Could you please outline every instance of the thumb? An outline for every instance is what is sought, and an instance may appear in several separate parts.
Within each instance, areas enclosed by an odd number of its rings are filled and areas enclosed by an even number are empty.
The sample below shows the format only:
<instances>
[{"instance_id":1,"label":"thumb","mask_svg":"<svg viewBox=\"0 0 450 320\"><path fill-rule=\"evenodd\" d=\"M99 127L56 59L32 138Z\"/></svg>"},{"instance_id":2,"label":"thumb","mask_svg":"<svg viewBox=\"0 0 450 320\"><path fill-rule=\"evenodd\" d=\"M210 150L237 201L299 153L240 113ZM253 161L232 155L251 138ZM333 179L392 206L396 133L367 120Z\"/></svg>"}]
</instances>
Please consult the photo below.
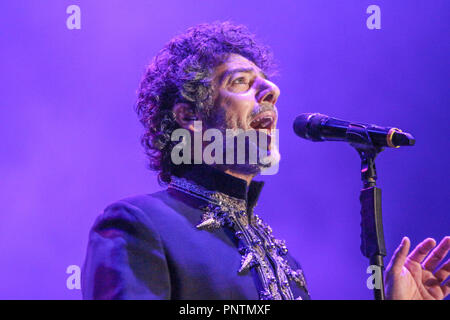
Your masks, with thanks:
<instances>
[{"instance_id":1,"label":"thumb","mask_svg":"<svg viewBox=\"0 0 450 320\"><path fill-rule=\"evenodd\" d=\"M406 261L407 256L410 248L410 241L408 237L404 237L394 253L387 268L387 272L391 272L395 274L400 273Z\"/></svg>"}]
</instances>

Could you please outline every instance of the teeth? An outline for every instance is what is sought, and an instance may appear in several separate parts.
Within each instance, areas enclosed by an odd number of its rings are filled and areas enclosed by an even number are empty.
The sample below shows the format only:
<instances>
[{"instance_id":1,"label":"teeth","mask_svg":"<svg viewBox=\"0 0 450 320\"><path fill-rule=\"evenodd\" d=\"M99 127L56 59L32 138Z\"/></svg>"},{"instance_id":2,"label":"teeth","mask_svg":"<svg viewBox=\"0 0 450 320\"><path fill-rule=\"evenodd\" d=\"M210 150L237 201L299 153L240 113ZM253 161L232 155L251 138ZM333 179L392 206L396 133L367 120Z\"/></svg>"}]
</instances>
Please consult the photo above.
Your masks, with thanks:
<instances>
[{"instance_id":1,"label":"teeth","mask_svg":"<svg viewBox=\"0 0 450 320\"><path fill-rule=\"evenodd\" d=\"M259 128L260 129L269 129L273 122L273 118L269 116L265 117L258 118L256 119L251 122L250 126L255 129Z\"/></svg>"}]
</instances>

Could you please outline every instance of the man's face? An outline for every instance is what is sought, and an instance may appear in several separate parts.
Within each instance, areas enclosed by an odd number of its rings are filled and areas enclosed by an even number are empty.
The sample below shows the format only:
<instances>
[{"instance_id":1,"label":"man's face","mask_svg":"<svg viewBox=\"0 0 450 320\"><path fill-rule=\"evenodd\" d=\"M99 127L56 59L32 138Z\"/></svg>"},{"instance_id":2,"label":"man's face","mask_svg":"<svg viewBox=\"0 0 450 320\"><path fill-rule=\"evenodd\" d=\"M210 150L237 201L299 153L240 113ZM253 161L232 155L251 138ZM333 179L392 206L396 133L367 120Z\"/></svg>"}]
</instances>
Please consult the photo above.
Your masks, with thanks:
<instances>
[{"instance_id":1,"label":"man's face","mask_svg":"<svg viewBox=\"0 0 450 320\"><path fill-rule=\"evenodd\" d=\"M231 54L227 60L216 68L213 77L213 83L215 94L215 108L214 112L216 121L216 125L226 125L226 129L241 129L246 130L253 129L257 130L266 129L270 131L275 129L277 120L277 111L275 104L280 93L279 89L274 83L270 82L259 68L254 63L239 55L235 54Z\"/></svg>"},{"instance_id":2,"label":"man's face","mask_svg":"<svg viewBox=\"0 0 450 320\"><path fill-rule=\"evenodd\" d=\"M277 111L275 104L280 94L280 90L274 83L270 82L260 69L252 62L242 56L235 54L231 54L225 62L217 67L213 75L214 99L214 106L212 118L209 127L214 127L222 130L227 129L257 130L257 132L262 131L270 137L275 131L277 120ZM279 156L278 149L273 144L269 153L272 158L270 164L263 166L259 165L255 166L238 166L237 168L250 173L257 173L263 167L268 167L279 160Z\"/></svg>"}]
</instances>

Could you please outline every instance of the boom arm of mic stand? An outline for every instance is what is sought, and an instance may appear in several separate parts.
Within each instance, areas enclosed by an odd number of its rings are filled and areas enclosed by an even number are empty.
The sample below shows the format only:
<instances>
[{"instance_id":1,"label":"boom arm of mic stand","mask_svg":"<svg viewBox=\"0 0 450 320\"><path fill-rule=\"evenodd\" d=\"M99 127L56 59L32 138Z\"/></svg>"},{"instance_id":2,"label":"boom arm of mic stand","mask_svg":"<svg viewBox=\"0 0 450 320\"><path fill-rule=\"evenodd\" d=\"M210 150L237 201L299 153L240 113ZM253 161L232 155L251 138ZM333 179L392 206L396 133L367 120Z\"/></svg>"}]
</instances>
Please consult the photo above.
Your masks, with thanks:
<instances>
[{"instance_id":1,"label":"boom arm of mic stand","mask_svg":"<svg viewBox=\"0 0 450 320\"><path fill-rule=\"evenodd\" d=\"M356 149L360 156L361 160L361 176L363 183L363 188L360 193L361 213L361 251L363 255L369 259L370 265L375 267L374 274L374 296L375 300L385 300L384 283L384 266L383 259L386 254L382 218L381 195L381 189L376 187L376 181L377 177L375 163L375 157L384 149L372 144L370 137L365 127L361 125L351 125L347 131L347 135L352 137L353 141L357 141L351 144Z\"/></svg>"}]
</instances>

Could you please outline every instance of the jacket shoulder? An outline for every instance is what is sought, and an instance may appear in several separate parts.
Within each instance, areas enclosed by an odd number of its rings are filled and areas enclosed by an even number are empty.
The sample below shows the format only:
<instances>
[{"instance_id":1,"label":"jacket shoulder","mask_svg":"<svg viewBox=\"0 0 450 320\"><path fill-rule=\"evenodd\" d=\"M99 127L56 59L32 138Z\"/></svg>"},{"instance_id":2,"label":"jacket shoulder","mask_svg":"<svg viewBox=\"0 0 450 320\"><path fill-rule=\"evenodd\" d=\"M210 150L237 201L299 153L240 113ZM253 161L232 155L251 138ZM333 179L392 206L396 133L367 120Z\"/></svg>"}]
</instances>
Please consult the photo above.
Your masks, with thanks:
<instances>
[{"instance_id":1,"label":"jacket shoulder","mask_svg":"<svg viewBox=\"0 0 450 320\"><path fill-rule=\"evenodd\" d=\"M117 201L107 206L103 212L97 218L90 232L88 246L82 274L82 290L84 299L168 299L170 295L170 279L164 250L157 226L141 208L140 203L152 203L147 196L134 196Z\"/></svg>"},{"instance_id":2,"label":"jacket shoulder","mask_svg":"<svg viewBox=\"0 0 450 320\"><path fill-rule=\"evenodd\" d=\"M164 190L153 193L136 195L125 197L111 204L112 206L116 203L124 203L133 206L142 210L147 209L153 209L152 211L160 209L164 209L167 206L165 201L167 198L167 190Z\"/></svg>"},{"instance_id":3,"label":"jacket shoulder","mask_svg":"<svg viewBox=\"0 0 450 320\"><path fill-rule=\"evenodd\" d=\"M151 219L153 215L158 215L162 214L168 210L168 205L164 200L167 196L165 190L154 193L135 195L122 198L107 205L97 219L105 218L117 215L121 218L133 220Z\"/></svg>"}]
</instances>

